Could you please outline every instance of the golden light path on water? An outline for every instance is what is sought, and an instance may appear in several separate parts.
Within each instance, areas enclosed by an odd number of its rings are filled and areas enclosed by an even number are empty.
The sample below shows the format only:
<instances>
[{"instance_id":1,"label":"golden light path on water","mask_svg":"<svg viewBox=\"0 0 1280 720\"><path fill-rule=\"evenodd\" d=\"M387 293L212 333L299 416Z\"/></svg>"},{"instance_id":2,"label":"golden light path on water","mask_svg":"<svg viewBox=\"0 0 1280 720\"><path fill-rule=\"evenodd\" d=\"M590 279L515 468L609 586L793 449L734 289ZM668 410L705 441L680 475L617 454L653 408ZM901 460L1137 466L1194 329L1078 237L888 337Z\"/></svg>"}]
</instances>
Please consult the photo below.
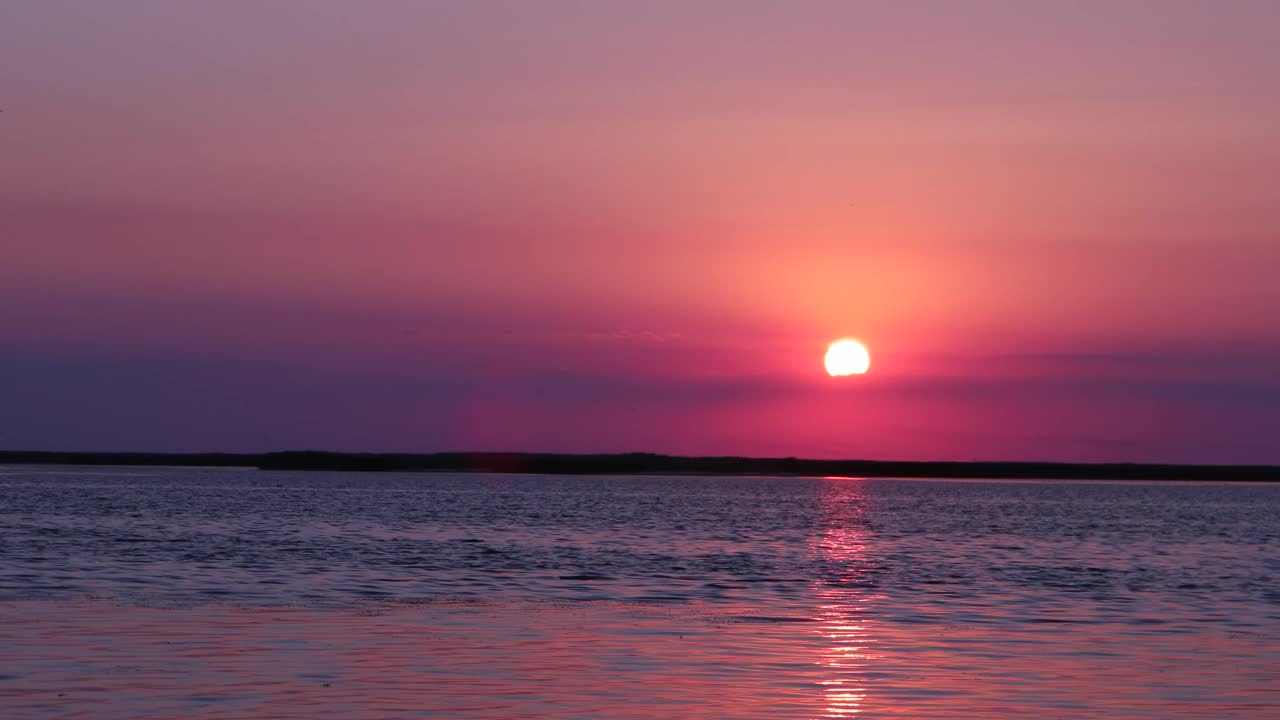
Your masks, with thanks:
<instances>
[{"instance_id":1,"label":"golden light path on water","mask_svg":"<svg viewBox=\"0 0 1280 720\"><path fill-rule=\"evenodd\" d=\"M827 641L820 662L824 672L820 683L824 688L826 718L850 718L862 714L868 697L868 689L864 677L876 661L875 642L869 631L870 622L866 617L869 599L864 588L865 531L860 525L862 497L860 493L825 494L822 501L824 528L815 549L828 569L827 574L815 580L817 632Z\"/></svg>"}]
</instances>

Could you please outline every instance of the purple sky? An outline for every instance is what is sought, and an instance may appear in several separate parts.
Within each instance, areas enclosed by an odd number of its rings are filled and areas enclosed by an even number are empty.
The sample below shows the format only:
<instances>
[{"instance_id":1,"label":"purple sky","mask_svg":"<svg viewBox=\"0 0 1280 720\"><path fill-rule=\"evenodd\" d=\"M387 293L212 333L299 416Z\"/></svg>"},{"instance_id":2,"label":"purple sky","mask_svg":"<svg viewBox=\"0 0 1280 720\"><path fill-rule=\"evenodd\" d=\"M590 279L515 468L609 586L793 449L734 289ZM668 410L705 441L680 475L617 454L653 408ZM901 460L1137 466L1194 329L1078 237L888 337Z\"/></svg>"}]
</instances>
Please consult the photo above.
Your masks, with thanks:
<instances>
[{"instance_id":1,"label":"purple sky","mask_svg":"<svg viewBox=\"0 0 1280 720\"><path fill-rule=\"evenodd\" d=\"M0 448L172 450L621 450L833 457L1265 462L1280 460L1280 52L1280 3L1269 1L923 2L222 1L218 2L10 0L0 17ZM821 369L825 344L843 335L862 338L873 352L870 375L831 380Z\"/></svg>"}]
</instances>

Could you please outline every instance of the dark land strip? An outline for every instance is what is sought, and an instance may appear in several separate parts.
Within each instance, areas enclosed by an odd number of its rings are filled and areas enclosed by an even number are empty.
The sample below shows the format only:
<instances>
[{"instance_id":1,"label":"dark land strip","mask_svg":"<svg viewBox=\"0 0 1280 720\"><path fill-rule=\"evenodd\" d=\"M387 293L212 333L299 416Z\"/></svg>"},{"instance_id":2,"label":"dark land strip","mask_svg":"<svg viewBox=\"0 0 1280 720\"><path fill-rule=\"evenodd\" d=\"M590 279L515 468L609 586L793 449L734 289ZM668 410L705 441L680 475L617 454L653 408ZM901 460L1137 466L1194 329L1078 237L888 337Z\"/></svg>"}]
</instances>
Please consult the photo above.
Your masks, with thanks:
<instances>
[{"instance_id":1,"label":"dark land strip","mask_svg":"<svg viewBox=\"0 0 1280 720\"><path fill-rule=\"evenodd\" d=\"M1203 481L1280 481L1280 467L1255 465L1188 465L1120 463L980 462L848 460L737 457L733 456L693 457L640 453L602 454L493 453L443 453L421 454L292 451L255 454L227 453L54 452L44 451L0 451L0 464L31 464L250 467L268 470L439 472L478 472L593 475L658 474L681 475L747 475L1016 479L1190 480Z\"/></svg>"}]
</instances>

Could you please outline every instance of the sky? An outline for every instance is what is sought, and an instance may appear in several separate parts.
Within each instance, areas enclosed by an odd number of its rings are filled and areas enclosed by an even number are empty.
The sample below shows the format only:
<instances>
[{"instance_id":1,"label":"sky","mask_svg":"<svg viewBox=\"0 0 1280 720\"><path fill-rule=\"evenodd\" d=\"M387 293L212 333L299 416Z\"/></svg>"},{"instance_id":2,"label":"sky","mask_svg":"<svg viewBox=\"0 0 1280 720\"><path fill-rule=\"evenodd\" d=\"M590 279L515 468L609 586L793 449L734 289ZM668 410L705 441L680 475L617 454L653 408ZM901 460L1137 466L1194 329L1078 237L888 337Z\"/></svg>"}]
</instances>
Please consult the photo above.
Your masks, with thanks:
<instances>
[{"instance_id":1,"label":"sky","mask_svg":"<svg viewBox=\"0 0 1280 720\"><path fill-rule=\"evenodd\" d=\"M0 448L139 451L386 450L640 451L838 458L1280 463L1280 73L1280 4L1269 0L1032 2L400 0L224 0L218 2L13 0L0 4ZM826 344L845 335L863 339L873 354L868 375L830 379L821 365Z\"/></svg>"}]
</instances>

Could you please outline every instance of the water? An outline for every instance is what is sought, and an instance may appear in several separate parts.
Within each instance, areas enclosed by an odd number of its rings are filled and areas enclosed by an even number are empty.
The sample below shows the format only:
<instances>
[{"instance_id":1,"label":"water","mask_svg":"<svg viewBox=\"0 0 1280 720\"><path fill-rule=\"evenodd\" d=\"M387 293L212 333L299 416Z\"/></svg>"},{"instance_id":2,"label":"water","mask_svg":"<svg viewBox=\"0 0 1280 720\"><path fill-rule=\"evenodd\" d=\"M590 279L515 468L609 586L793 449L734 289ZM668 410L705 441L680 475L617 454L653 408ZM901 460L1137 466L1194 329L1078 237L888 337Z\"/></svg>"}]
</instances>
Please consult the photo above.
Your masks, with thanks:
<instances>
[{"instance_id":1,"label":"water","mask_svg":"<svg viewBox=\"0 0 1280 720\"><path fill-rule=\"evenodd\" d=\"M683 477L588 477L410 474L281 473L230 469L0 467L0 716L8 718L334 717L539 718L1280 718L1280 485Z\"/></svg>"}]
</instances>

